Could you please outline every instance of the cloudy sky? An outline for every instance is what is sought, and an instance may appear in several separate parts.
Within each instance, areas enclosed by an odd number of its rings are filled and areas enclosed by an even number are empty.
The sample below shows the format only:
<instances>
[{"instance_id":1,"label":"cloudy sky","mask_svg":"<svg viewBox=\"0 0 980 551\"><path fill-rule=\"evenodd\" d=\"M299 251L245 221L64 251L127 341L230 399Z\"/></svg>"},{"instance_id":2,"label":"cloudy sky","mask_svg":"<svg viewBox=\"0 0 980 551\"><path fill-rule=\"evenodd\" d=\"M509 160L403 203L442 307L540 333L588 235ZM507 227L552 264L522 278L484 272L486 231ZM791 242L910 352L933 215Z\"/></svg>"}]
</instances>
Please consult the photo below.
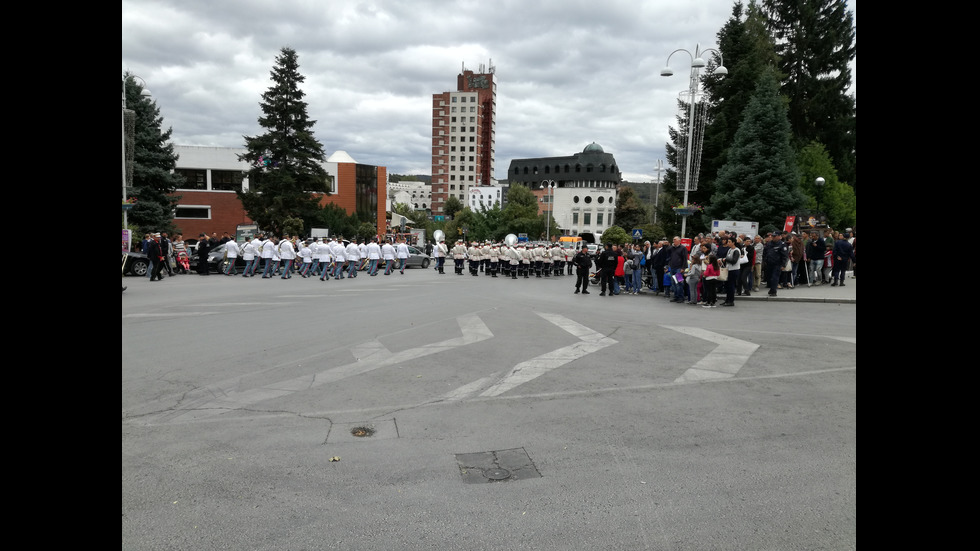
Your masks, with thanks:
<instances>
[{"instance_id":1,"label":"cloudy sky","mask_svg":"<svg viewBox=\"0 0 980 551\"><path fill-rule=\"evenodd\" d=\"M678 92L686 90L691 58L681 51L671 58L674 77L659 76L673 50L716 47L718 31L731 16L734 0L673 1L669 0L311 0L124 0L122 4L122 68L144 79L177 145L244 147L243 136L263 133L259 123L261 94L271 86L270 74L282 46L296 49L310 118L327 155L344 149L358 162L388 167L390 173L431 174L431 94L454 90L460 70L494 66L497 82L496 177L504 180L511 159L574 154L593 141L614 155L627 181L648 182L655 180L657 160L664 159L669 126L676 126Z\"/></svg>"}]
</instances>

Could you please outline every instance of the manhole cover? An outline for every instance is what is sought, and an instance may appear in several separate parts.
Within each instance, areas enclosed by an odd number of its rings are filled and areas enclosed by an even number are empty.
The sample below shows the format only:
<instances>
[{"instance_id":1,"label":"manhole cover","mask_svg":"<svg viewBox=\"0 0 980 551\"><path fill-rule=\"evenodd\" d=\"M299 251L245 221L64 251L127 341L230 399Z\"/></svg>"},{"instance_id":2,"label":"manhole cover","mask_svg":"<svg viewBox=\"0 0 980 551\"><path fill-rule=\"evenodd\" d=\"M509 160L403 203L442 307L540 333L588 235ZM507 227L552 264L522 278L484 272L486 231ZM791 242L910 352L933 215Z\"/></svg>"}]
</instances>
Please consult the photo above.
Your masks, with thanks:
<instances>
[{"instance_id":1,"label":"manhole cover","mask_svg":"<svg viewBox=\"0 0 980 551\"><path fill-rule=\"evenodd\" d=\"M509 478L512 474L506 469L499 468L497 469L485 470L483 475L487 478L491 480L501 480Z\"/></svg>"},{"instance_id":2,"label":"manhole cover","mask_svg":"<svg viewBox=\"0 0 980 551\"><path fill-rule=\"evenodd\" d=\"M351 434L356 437L368 437L374 435L374 429L367 427L356 427L351 430Z\"/></svg>"}]
</instances>

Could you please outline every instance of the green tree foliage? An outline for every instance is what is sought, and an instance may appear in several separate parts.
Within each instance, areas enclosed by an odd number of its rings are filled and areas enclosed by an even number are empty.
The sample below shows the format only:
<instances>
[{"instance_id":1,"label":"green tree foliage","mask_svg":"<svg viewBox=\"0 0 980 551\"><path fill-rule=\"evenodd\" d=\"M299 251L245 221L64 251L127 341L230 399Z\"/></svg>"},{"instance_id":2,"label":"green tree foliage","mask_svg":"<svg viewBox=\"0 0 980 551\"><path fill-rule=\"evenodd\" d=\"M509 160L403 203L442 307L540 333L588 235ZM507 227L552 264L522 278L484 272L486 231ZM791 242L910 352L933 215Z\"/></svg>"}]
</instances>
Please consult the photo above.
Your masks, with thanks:
<instances>
[{"instance_id":1,"label":"green tree foliage","mask_svg":"<svg viewBox=\"0 0 980 551\"><path fill-rule=\"evenodd\" d=\"M710 99L709 118L705 133L699 189L691 194L690 201L705 204L713 194L718 171L727 161L728 149L732 143L743 113L754 91L759 77L764 70L776 67L777 61L773 40L765 27L765 18L755 1L751 0L746 9L741 2L736 2L732 9L732 16L717 35L719 48L723 55L728 74L722 78L706 78L701 81Z\"/></svg>"},{"instance_id":2,"label":"green tree foliage","mask_svg":"<svg viewBox=\"0 0 980 551\"><path fill-rule=\"evenodd\" d=\"M356 216L348 215L345 209L332 203L328 203L317 213L314 219L314 223L309 227L325 228L329 229L332 236L343 236L349 238L355 235L359 222Z\"/></svg>"},{"instance_id":3,"label":"green tree foliage","mask_svg":"<svg viewBox=\"0 0 980 551\"><path fill-rule=\"evenodd\" d=\"M853 188L840 181L829 154L824 146L818 142L812 142L797 155L801 174L800 189L807 197L807 211L824 213L831 228L853 227L856 223L856 199ZM823 177L826 183L822 186L818 186L814 183L818 177Z\"/></svg>"},{"instance_id":4,"label":"green tree foliage","mask_svg":"<svg viewBox=\"0 0 980 551\"><path fill-rule=\"evenodd\" d=\"M299 71L297 53L292 48L282 48L271 73L272 85L262 96L261 109L263 114L257 121L267 132L257 136L244 136L247 152L238 159L249 162L249 191L237 193L246 212L262 229L279 234L283 233L285 220L290 217L298 218L304 221L305 227L312 227L320 209L320 194L328 194L327 173L321 164L325 159L323 145L313 136L313 127L316 121L309 120L303 91L298 87L306 79Z\"/></svg>"},{"instance_id":5,"label":"green tree foliage","mask_svg":"<svg viewBox=\"0 0 980 551\"><path fill-rule=\"evenodd\" d=\"M180 176L172 172L178 160L173 144L169 142L173 129L162 130L163 120L155 101L141 95L144 89L131 74L125 73L124 78L126 108L136 113L133 131L126 139L133 141L132 186L127 188L127 196L136 197L137 201L128 214L128 221L138 229L137 234L151 232L166 231L172 234L178 230L174 223L173 214L180 197L172 195L184 181Z\"/></svg>"},{"instance_id":6,"label":"green tree foliage","mask_svg":"<svg viewBox=\"0 0 980 551\"><path fill-rule=\"evenodd\" d=\"M456 196L450 195L446 200L443 207L444 215L450 219L454 219L457 213L463 210L464 206L460 200Z\"/></svg>"},{"instance_id":7,"label":"green tree foliage","mask_svg":"<svg viewBox=\"0 0 980 551\"><path fill-rule=\"evenodd\" d=\"M783 75L782 92L789 100L788 116L794 137L794 146L800 148L815 140L825 144L841 179L856 188L856 97L847 93L853 77L849 65L856 57L856 30L853 19L845 0L761 0L768 20L768 27L775 40L776 52L780 57L779 67Z\"/></svg>"},{"instance_id":8,"label":"green tree foliage","mask_svg":"<svg viewBox=\"0 0 980 551\"><path fill-rule=\"evenodd\" d=\"M617 225L613 225L606 229L601 235L600 240L603 244L612 243L612 244L621 245L632 241L629 233L623 228Z\"/></svg>"},{"instance_id":9,"label":"green tree foliage","mask_svg":"<svg viewBox=\"0 0 980 551\"><path fill-rule=\"evenodd\" d=\"M626 229L638 228L647 222L648 218L647 212L645 208L638 199L632 188L628 186L620 186L618 192L614 217L616 225Z\"/></svg>"},{"instance_id":10,"label":"green tree foliage","mask_svg":"<svg viewBox=\"0 0 980 551\"><path fill-rule=\"evenodd\" d=\"M712 219L758 221L762 232L782 228L786 216L794 214L805 205L805 198L799 187L800 177L795 153L791 145L791 132L786 113L785 101L779 94L779 84L773 71L766 71L760 76L755 93L747 106L741 123L737 131L726 163L719 172L715 193L707 207L708 214Z\"/></svg>"}]
</instances>

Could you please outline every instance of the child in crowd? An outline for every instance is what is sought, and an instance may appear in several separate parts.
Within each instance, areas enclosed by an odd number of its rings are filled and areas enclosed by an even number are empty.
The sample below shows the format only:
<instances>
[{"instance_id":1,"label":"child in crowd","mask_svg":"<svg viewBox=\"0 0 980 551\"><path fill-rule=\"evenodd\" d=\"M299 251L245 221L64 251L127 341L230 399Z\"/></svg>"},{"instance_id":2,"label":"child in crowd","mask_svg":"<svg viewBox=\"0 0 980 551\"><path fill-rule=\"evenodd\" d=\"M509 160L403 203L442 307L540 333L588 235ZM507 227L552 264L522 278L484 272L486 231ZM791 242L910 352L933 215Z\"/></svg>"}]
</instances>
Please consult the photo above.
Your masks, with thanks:
<instances>
[{"instance_id":1,"label":"child in crowd","mask_svg":"<svg viewBox=\"0 0 980 551\"><path fill-rule=\"evenodd\" d=\"M703 272L703 288L704 294L702 308L712 308L716 307L717 289L717 280L719 273L719 269L717 264L717 260L714 254L709 254Z\"/></svg>"},{"instance_id":2,"label":"child in crowd","mask_svg":"<svg viewBox=\"0 0 980 551\"><path fill-rule=\"evenodd\" d=\"M696 254L692 254L690 258L690 265L685 272L687 285L688 285L690 298L688 304L696 305L701 302L698 288L698 284L702 277L703 271L702 260L700 256Z\"/></svg>"}]
</instances>

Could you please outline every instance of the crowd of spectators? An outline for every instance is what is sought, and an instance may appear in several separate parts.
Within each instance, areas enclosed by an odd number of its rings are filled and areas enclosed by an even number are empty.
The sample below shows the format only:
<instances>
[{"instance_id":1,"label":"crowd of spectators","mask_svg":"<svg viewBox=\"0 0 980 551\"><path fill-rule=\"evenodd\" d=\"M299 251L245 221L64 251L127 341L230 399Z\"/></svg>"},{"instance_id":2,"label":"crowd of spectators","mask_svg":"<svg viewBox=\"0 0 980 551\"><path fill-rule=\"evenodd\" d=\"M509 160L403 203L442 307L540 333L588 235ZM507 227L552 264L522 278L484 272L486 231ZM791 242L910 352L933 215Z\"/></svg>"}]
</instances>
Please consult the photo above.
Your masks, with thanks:
<instances>
[{"instance_id":1,"label":"crowd of spectators","mask_svg":"<svg viewBox=\"0 0 980 551\"><path fill-rule=\"evenodd\" d=\"M594 258L601 290L600 296L615 296L623 293L634 295L649 291L663 295L672 302L711 307L717 306L716 296L725 296L721 306L734 306L736 296L749 296L765 287L769 296L776 296L780 290L790 290L802 285L821 285L844 286L847 272L854 274L856 240L850 228L843 233L824 228L801 233L781 231L752 236L722 231L715 234L701 234L692 238L690 249L683 244L680 237L630 245L606 244Z\"/></svg>"}]
</instances>

